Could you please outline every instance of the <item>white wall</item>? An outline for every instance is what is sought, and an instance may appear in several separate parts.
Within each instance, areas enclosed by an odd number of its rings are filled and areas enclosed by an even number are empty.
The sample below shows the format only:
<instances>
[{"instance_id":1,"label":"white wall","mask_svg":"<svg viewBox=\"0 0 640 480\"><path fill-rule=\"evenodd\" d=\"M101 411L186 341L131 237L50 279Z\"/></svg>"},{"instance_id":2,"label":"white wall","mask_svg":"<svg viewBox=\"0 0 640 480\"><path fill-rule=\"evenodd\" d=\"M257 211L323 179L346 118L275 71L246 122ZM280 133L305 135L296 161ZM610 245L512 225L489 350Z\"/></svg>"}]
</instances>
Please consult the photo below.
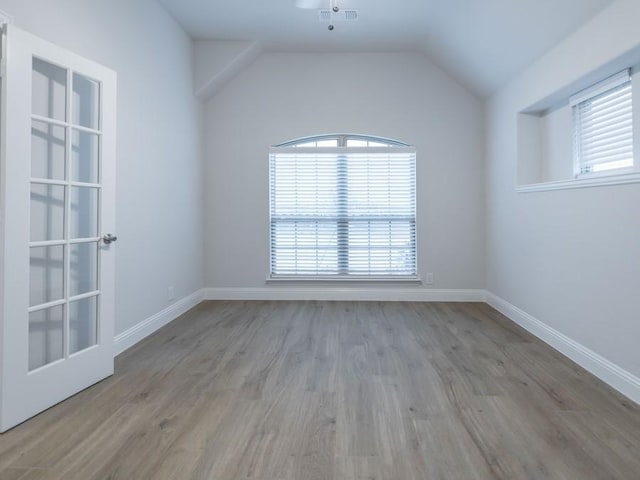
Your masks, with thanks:
<instances>
[{"instance_id":1,"label":"white wall","mask_svg":"<svg viewBox=\"0 0 640 480\"><path fill-rule=\"evenodd\" d=\"M574 178L573 169L573 136L572 111L568 104L543 113L518 113L516 117L517 141L516 167L517 185L527 185L560 180L570 180Z\"/></svg>"},{"instance_id":2,"label":"white wall","mask_svg":"<svg viewBox=\"0 0 640 480\"><path fill-rule=\"evenodd\" d=\"M192 43L193 75L195 95L199 98L205 100L215 94L219 88L231 80L241 71L255 60L261 54L261 47L258 42L240 41L206 40L196 39Z\"/></svg>"},{"instance_id":3,"label":"white wall","mask_svg":"<svg viewBox=\"0 0 640 480\"><path fill-rule=\"evenodd\" d=\"M574 178L573 141L573 123L572 110L569 105L565 105L548 113L541 118L541 133L542 151L541 155L542 169L542 176L541 181L546 182L560 180L568 180Z\"/></svg>"},{"instance_id":4,"label":"white wall","mask_svg":"<svg viewBox=\"0 0 640 480\"><path fill-rule=\"evenodd\" d=\"M415 145L417 149L418 250L419 274L435 273L435 288L471 289L484 287L484 255L483 112L481 103L422 56L410 54L265 54L206 103L206 149L205 153L206 207L206 286L211 287L251 288L264 286L269 270L268 147L287 140L321 133L361 133L393 138Z\"/></svg>"},{"instance_id":5,"label":"white wall","mask_svg":"<svg viewBox=\"0 0 640 480\"><path fill-rule=\"evenodd\" d=\"M592 83L622 69L625 63L634 64L628 54L640 45L640 3L635 0L619 0L558 46L489 100L487 111L487 288L493 293L636 376L640 376L640 326L637 297L640 290L640 224L638 210L640 203L640 184L518 194L514 190L516 162L516 113L573 85Z\"/></svg>"},{"instance_id":6,"label":"white wall","mask_svg":"<svg viewBox=\"0 0 640 480\"><path fill-rule=\"evenodd\" d=\"M176 301L202 288L202 197L199 106L192 93L190 39L154 0L0 0L0 9L10 14L17 26L115 70L118 74L117 185L117 242L116 333L120 333L169 306L167 290L169 285L174 285Z\"/></svg>"}]
</instances>

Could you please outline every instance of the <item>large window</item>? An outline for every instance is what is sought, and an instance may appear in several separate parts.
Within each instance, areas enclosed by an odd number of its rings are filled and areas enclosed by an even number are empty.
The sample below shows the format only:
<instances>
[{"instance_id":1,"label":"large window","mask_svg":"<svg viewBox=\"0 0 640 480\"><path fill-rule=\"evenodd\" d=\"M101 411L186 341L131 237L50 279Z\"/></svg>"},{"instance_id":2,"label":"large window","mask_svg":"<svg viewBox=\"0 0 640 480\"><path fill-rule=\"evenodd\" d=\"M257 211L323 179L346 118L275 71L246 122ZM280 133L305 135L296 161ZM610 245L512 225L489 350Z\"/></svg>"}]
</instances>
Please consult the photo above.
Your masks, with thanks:
<instances>
[{"instance_id":1,"label":"large window","mask_svg":"<svg viewBox=\"0 0 640 480\"><path fill-rule=\"evenodd\" d=\"M270 216L271 276L301 278L416 277L415 149L402 143L382 138L348 135L333 135L308 138L285 143L270 150Z\"/></svg>"},{"instance_id":2,"label":"large window","mask_svg":"<svg viewBox=\"0 0 640 480\"><path fill-rule=\"evenodd\" d=\"M607 172L616 173L633 170L634 165L633 150L632 95L632 84L629 71L624 71L572 97L570 101L573 109L574 131L574 168L576 176Z\"/></svg>"}]
</instances>

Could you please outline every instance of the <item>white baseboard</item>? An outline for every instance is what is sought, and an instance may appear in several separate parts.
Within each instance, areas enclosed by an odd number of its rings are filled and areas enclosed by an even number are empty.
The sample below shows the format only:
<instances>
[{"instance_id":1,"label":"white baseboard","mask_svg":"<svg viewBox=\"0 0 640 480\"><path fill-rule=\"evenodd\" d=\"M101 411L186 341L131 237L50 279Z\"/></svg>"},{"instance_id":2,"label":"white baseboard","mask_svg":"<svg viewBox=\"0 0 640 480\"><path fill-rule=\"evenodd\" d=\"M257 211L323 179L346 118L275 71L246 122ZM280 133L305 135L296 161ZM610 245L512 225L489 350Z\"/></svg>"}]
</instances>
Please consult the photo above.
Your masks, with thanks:
<instances>
[{"instance_id":1,"label":"white baseboard","mask_svg":"<svg viewBox=\"0 0 640 480\"><path fill-rule=\"evenodd\" d=\"M294 287L269 287L267 288L210 288L197 291L118 335L114 339L114 356L119 355L170 322L197 305L204 300L298 300L389 301L420 301L477 302L485 302L485 290L442 290L411 288L386 289L364 288L349 288L327 287L320 288Z\"/></svg>"},{"instance_id":2,"label":"white baseboard","mask_svg":"<svg viewBox=\"0 0 640 480\"><path fill-rule=\"evenodd\" d=\"M193 293L114 338L114 355L118 355L205 300L283 300L354 301L478 302L485 302L504 315L587 370L594 375L635 402L640 404L640 379L622 368L501 298L486 290L462 289L390 288L342 287L331 286L315 287L286 286L278 287L272 286L261 288L206 288Z\"/></svg>"},{"instance_id":3,"label":"white baseboard","mask_svg":"<svg viewBox=\"0 0 640 480\"><path fill-rule=\"evenodd\" d=\"M319 287L287 286L273 286L257 288L209 288L204 291L204 300L277 300L281 301L304 300L331 301L409 301L432 302L484 302L486 293L484 290L461 289L455 290L397 287L392 288L358 287L343 287L330 285Z\"/></svg>"},{"instance_id":4,"label":"white baseboard","mask_svg":"<svg viewBox=\"0 0 640 480\"><path fill-rule=\"evenodd\" d=\"M532 316L522 310L490 292L486 292L486 303L534 335L560 352L615 389L640 405L640 379L622 368Z\"/></svg>"},{"instance_id":5,"label":"white baseboard","mask_svg":"<svg viewBox=\"0 0 640 480\"><path fill-rule=\"evenodd\" d=\"M168 307L118 335L114 339L114 356L118 355L136 344L159 329L164 326L203 301L204 297L204 290L201 289L186 297L174 303Z\"/></svg>"}]
</instances>

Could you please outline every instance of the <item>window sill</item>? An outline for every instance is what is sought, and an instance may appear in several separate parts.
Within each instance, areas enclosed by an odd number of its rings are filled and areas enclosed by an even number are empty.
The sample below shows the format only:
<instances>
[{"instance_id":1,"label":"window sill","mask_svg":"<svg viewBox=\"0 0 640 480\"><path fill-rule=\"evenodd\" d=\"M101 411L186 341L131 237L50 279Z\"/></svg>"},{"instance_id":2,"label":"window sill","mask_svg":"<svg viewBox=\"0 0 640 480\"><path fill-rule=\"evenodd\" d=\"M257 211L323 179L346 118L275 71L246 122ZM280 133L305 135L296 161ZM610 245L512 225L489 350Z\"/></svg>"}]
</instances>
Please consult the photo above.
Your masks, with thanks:
<instances>
[{"instance_id":1,"label":"window sill","mask_svg":"<svg viewBox=\"0 0 640 480\"><path fill-rule=\"evenodd\" d=\"M422 284L421 278L417 276L325 276L287 276L281 275L279 276L269 276L266 280L266 284Z\"/></svg>"},{"instance_id":2,"label":"window sill","mask_svg":"<svg viewBox=\"0 0 640 480\"><path fill-rule=\"evenodd\" d=\"M635 183L640 183L640 173L634 173L603 176L548 182L516 186L515 190L519 193L526 193L559 190L585 188L601 186L630 184Z\"/></svg>"}]
</instances>

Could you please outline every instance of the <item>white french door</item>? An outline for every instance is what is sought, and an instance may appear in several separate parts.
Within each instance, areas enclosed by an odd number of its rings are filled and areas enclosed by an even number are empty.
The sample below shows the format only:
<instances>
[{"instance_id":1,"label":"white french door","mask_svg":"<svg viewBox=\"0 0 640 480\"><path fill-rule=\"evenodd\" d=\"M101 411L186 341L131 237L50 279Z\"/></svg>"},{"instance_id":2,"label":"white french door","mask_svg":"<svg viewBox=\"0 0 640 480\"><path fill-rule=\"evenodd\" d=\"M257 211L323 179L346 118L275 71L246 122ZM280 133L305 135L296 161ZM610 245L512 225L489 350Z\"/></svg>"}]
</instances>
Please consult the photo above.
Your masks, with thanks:
<instances>
[{"instance_id":1,"label":"white french door","mask_svg":"<svg viewBox=\"0 0 640 480\"><path fill-rule=\"evenodd\" d=\"M0 431L5 431L113 373L114 259L115 143L116 76L112 71L7 24L2 35L2 91L0 195L0 301Z\"/></svg>"}]
</instances>

